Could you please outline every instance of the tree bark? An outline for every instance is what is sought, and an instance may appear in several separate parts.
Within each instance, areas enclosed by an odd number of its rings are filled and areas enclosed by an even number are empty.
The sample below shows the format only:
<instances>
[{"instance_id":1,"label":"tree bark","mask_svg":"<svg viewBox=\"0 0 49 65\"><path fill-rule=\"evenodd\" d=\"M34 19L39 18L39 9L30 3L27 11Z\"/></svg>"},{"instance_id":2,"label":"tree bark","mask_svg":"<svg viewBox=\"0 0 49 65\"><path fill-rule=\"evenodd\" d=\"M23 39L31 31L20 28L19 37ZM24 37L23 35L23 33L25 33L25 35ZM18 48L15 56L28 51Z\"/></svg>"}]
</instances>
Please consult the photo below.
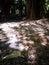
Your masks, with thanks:
<instances>
[{"instance_id":1,"label":"tree bark","mask_svg":"<svg viewBox=\"0 0 49 65\"><path fill-rule=\"evenodd\" d=\"M33 0L32 3L34 5L32 5L34 9L32 9L32 12L34 10L35 16L34 17L38 19L44 17L45 11L44 13L44 8L45 0Z\"/></svg>"},{"instance_id":2,"label":"tree bark","mask_svg":"<svg viewBox=\"0 0 49 65\"><path fill-rule=\"evenodd\" d=\"M6 16L8 16L10 11L10 0L2 0L2 14Z\"/></svg>"},{"instance_id":3,"label":"tree bark","mask_svg":"<svg viewBox=\"0 0 49 65\"><path fill-rule=\"evenodd\" d=\"M26 5L26 14L27 18L31 19L29 18L34 19L38 19L43 17L45 13L44 12L44 8L45 0L27 0Z\"/></svg>"},{"instance_id":4,"label":"tree bark","mask_svg":"<svg viewBox=\"0 0 49 65\"><path fill-rule=\"evenodd\" d=\"M44 6L45 4L45 0L40 0L40 16L41 18L45 16Z\"/></svg>"},{"instance_id":5,"label":"tree bark","mask_svg":"<svg viewBox=\"0 0 49 65\"><path fill-rule=\"evenodd\" d=\"M31 9L30 5L31 7L31 0L27 0L26 3L26 18L29 19L30 17Z\"/></svg>"}]
</instances>

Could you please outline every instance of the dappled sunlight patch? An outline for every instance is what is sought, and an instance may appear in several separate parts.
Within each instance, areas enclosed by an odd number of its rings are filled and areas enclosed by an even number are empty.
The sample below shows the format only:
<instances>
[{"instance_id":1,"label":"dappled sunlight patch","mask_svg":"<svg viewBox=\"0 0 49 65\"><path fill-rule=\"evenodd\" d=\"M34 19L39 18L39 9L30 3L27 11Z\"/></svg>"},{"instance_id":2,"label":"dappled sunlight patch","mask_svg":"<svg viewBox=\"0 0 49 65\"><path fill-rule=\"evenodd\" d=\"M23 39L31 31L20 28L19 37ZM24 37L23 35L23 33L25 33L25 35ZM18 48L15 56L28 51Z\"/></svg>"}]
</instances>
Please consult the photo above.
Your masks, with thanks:
<instances>
[{"instance_id":1,"label":"dappled sunlight patch","mask_svg":"<svg viewBox=\"0 0 49 65\"><path fill-rule=\"evenodd\" d=\"M45 33L49 33L48 32L46 28L48 28L48 23L47 25L43 22L40 20L36 20L38 21L35 21L31 22L33 21L27 22L23 22L23 21L19 23L14 22L8 23L6 23L0 24L0 30L1 28L6 35L8 39L7 45L9 43L10 43L10 47L13 48L18 49L16 48L17 46L15 45L19 44L17 45L21 44L17 42L22 42L23 46L28 45L32 45L33 46L36 42L39 43L37 41L39 36L39 39L41 39L40 43L43 45L45 44L46 46L47 42L47 39L45 37ZM1 37L2 40L2 35L0 35ZM3 36L3 38L4 38L4 37ZM36 40L36 41L35 42L35 40ZM20 48L20 47L19 46L19 48Z\"/></svg>"},{"instance_id":2,"label":"dappled sunlight patch","mask_svg":"<svg viewBox=\"0 0 49 65\"><path fill-rule=\"evenodd\" d=\"M49 41L49 35L48 35L46 37Z\"/></svg>"},{"instance_id":3,"label":"dappled sunlight patch","mask_svg":"<svg viewBox=\"0 0 49 65\"><path fill-rule=\"evenodd\" d=\"M28 63L32 63L32 64L37 61L35 61L36 59L36 48L40 47L41 46L47 46L45 45L49 44L49 42L46 40L49 40L49 22L45 21L47 22L43 22L42 20L37 20L37 21L24 22L24 21L16 23L18 22L16 22L4 23L0 24L0 41L7 41L6 44L9 44L9 48L13 50L17 50L21 52L25 52L27 55L28 59ZM13 55L12 54L12 56L13 56Z\"/></svg>"},{"instance_id":4,"label":"dappled sunlight patch","mask_svg":"<svg viewBox=\"0 0 49 65\"><path fill-rule=\"evenodd\" d=\"M32 49L28 51L28 59L29 59L28 63L30 64L34 64L36 61L36 51L33 47Z\"/></svg>"},{"instance_id":5,"label":"dappled sunlight patch","mask_svg":"<svg viewBox=\"0 0 49 65\"><path fill-rule=\"evenodd\" d=\"M17 53L16 53L18 50L20 53L22 53L22 57L26 56L27 58L28 63L33 64L36 63L37 53L36 50L37 48L42 47L42 46L45 47L46 45L49 44L49 41L48 40L49 40L49 25L48 25L49 23L46 23L48 21L44 22L42 20L37 20L37 21L24 22L24 21L20 22L17 23L17 22L2 23L2 24L0 24L0 42L7 41L5 42L6 45L9 45L9 47L8 48L11 50L12 50L13 53L11 53L9 55L3 57L3 59L8 58L8 57L10 58L12 56L13 58L16 57L17 55L16 55ZM16 51L16 52L13 52L13 51ZM23 52L25 53L23 54ZM19 55L20 56L21 54ZM23 55L25 55L23 56ZM43 49L42 49L43 50ZM19 53L18 53L19 54ZM40 53L39 53L40 54Z\"/></svg>"}]
</instances>

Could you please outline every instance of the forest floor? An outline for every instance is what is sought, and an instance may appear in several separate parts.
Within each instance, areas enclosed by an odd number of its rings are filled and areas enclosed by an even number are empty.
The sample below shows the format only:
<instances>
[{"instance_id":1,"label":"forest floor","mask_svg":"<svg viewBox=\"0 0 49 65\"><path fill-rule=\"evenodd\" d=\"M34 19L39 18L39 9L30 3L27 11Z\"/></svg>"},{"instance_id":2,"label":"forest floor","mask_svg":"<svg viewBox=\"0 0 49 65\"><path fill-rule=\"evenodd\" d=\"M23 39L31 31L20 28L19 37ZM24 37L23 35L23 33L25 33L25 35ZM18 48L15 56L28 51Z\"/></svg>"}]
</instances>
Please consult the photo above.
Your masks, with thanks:
<instances>
[{"instance_id":1,"label":"forest floor","mask_svg":"<svg viewBox=\"0 0 49 65\"><path fill-rule=\"evenodd\" d=\"M6 44L9 44L10 43L9 47L13 49L16 49L20 51L25 51L23 50L27 51L30 47L34 46L35 47L41 44L42 45L44 45L49 44L49 20L45 19L41 19L39 20L28 21L14 22L8 22L0 23L0 42L3 41L7 41Z\"/></svg>"}]
</instances>

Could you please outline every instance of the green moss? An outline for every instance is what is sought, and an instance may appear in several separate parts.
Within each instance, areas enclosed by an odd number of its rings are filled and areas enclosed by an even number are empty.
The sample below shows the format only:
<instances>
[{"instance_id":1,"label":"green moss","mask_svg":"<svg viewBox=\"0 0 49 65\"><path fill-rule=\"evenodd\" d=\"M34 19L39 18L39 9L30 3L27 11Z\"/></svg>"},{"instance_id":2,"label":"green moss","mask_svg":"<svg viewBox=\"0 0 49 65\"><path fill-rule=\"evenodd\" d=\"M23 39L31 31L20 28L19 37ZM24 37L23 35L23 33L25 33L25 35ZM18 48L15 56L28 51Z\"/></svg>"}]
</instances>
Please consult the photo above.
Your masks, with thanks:
<instances>
[{"instance_id":1,"label":"green moss","mask_svg":"<svg viewBox=\"0 0 49 65\"><path fill-rule=\"evenodd\" d=\"M21 53L18 51L14 51L9 55L7 55L7 58L12 58L16 57L21 56Z\"/></svg>"}]
</instances>

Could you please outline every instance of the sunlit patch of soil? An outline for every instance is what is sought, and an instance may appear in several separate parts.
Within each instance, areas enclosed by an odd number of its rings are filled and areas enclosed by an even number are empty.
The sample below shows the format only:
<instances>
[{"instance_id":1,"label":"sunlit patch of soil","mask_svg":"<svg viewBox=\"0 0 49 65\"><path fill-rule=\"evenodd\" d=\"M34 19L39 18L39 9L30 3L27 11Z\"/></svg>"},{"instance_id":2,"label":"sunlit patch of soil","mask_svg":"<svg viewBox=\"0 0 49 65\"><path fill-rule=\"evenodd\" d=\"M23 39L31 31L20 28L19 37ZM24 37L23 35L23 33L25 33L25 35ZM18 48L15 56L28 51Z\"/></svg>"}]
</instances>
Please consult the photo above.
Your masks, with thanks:
<instances>
[{"instance_id":1,"label":"sunlit patch of soil","mask_svg":"<svg viewBox=\"0 0 49 65\"><path fill-rule=\"evenodd\" d=\"M2 23L2 24L0 24L0 39L2 42L3 40L7 40L8 39L7 43L6 44L10 43L10 45L9 45L11 48L19 49L20 51L23 51L23 50L28 50L30 46L34 46L35 45L36 46L37 44L42 44L42 45L45 45L48 44L47 40L49 40L49 22L47 20L44 20L42 19L42 20L37 20L37 21L24 22L23 20L22 22L19 23L16 23L16 22L11 22L11 23ZM21 50L20 50L21 49Z\"/></svg>"},{"instance_id":2,"label":"sunlit patch of soil","mask_svg":"<svg viewBox=\"0 0 49 65\"><path fill-rule=\"evenodd\" d=\"M5 23L1 23L0 26L0 41L8 41L4 44L11 44L8 46L12 49L18 50L22 52L23 51L27 51L28 53L28 58L32 60L34 59L35 60L35 57L36 53L35 55L36 51L35 49L39 46L42 45L46 46L46 44L49 44L49 24L48 20L44 19L40 19L42 20L28 21L30 22L24 21L16 23L18 22L12 22L8 23L10 22ZM33 64L34 62L35 61L32 62ZM28 62L30 62L29 60ZM28 52L28 50L29 50L29 51Z\"/></svg>"}]
</instances>

